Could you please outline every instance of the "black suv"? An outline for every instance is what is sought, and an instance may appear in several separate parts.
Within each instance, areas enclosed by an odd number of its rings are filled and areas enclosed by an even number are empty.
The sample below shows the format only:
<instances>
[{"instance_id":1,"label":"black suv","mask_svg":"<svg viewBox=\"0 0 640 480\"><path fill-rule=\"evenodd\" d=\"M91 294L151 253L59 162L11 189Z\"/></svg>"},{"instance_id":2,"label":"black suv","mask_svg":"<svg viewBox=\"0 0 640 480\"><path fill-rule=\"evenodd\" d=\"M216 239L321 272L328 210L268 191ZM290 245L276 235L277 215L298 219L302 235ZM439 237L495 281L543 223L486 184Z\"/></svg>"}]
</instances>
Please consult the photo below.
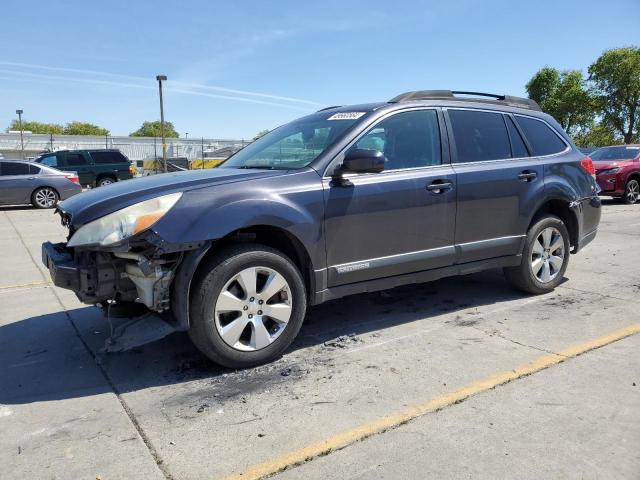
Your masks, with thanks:
<instances>
[{"instance_id":1,"label":"black suv","mask_svg":"<svg viewBox=\"0 0 640 480\"><path fill-rule=\"evenodd\" d=\"M125 180L133 177L133 168L128 158L117 149L98 149L94 150L64 150L43 154L33 161L62 170L74 171L78 173L80 184L86 186L102 186L114 183L120 180Z\"/></svg>"},{"instance_id":2,"label":"black suv","mask_svg":"<svg viewBox=\"0 0 640 480\"><path fill-rule=\"evenodd\" d=\"M69 232L68 243L43 243L42 256L56 285L73 290L81 301L92 304L136 302L166 316L178 329L187 330L194 342L211 360L230 367L244 367L272 360L288 347L301 327L307 306L348 295L501 267L512 284L525 292L539 294L551 291L562 281L570 256L594 239L602 212L591 160L581 154L555 120L528 99L447 91L420 91L402 94L388 102L327 108L278 128L236 153L217 169L162 174L83 193L60 204L58 209Z\"/></svg>"}]
</instances>

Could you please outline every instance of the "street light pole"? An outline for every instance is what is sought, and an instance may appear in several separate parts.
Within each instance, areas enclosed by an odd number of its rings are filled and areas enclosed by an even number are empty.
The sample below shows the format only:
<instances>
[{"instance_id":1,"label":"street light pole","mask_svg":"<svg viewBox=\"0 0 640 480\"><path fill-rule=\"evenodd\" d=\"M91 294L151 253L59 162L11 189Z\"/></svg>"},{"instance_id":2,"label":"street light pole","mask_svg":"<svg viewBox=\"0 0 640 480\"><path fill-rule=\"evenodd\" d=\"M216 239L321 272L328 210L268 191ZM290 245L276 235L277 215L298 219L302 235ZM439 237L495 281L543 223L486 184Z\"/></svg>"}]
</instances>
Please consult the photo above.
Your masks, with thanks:
<instances>
[{"instance_id":1,"label":"street light pole","mask_svg":"<svg viewBox=\"0 0 640 480\"><path fill-rule=\"evenodd\" d=\"M167 79L166 75L157 75L156 78L159 84L159 96L160 104L161 126L162 152L163 162L163 167L165 174L167 171L166 148L164 126L164 119L163 102L162 81L166 81Z\"/></svg>"},{"instance_id":2,"label":"street light pole","mask_svg":"<svg viewBox=\"0 0 640 480\"><path fill-rule=\"evenodd\" d=\"M205 168L204 151L204 139L205 138L201 137L201 144L202 160L202 164L201 166L203 170Z\"/></svg>"},{"instance_id":3,"label":"street light pole","mask_svg":"<svg viewBox=\"0 0 640 480\"><path fill-rule=\"evenodd\" d=\"M22 160L26 159L25 158L24 148L23 133L23 128L22 121L21 117L23 113L23 109L18 109L17 108L16 113L18 115L19 123L20 134L21 146Z\"/></svg>"}]
</instances>

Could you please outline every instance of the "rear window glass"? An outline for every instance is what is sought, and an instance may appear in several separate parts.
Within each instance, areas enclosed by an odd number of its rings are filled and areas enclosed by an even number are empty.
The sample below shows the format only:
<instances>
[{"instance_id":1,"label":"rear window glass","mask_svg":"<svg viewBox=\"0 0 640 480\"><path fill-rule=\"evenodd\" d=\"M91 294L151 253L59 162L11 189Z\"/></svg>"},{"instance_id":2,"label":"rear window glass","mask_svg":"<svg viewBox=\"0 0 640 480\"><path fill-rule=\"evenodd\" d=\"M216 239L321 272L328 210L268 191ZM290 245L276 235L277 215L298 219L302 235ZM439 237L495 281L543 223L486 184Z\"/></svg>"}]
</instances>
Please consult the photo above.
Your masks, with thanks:
<instances>
[{"instance_id":1,"label":"rear window glass","mask_svg":"<svg viewBox=\"0 0 640 480\"><path fill-rule=\"evenodd\" d=\"M4 176L19 175L29 175L29 166L28 164L13 162L0 162L0 175Z\"/></svg>"},{"instance_id":2,"label":"rear window glass","mask_svg":"<svg viewBox=\"0 0 640 480\"><path fill-rule=\"evenodd\" d=\"M533 155L539 156L555 154L561 152L566 149L566 145L552 129L548 125L541 121L527 117L517 116L517 121L523 131L525 136L528 140L533 150Z\"/></svg>"},{"instance_id":3,"label":"rear window glass","mask_svg":"<svg viewBox=\"0 0 640 480\"><path fill-rule=\"evenodd\" d=\"M512 156L515 158L521 158L529 156L527 149L522 138L515 125L513 121L510 116L505 116L505 118L511 142L512 152Z\"/></svg>"},{"instance_id":4,"label":"rear window glass","mask_svg":"<svg viewBox=\"0 0 640 480\"><path fill-rule=\"evenodd\" d=\"M466 110L455 110L449 109L448 113L451 121L457 154L457 161L463 163L511 158L511 149L503 114Z\"/></svg>"},{"instance_id":5,"label":"rear window glass","mask_svg":"<svg viewBox=\"0 0 640 480\"><path fill-rule=\"evenodd\" d=\"M90 154L95 164L105 164L118 163L127 162L123 155L117 152L91 152Z\"/></svg>"}]
</instances>

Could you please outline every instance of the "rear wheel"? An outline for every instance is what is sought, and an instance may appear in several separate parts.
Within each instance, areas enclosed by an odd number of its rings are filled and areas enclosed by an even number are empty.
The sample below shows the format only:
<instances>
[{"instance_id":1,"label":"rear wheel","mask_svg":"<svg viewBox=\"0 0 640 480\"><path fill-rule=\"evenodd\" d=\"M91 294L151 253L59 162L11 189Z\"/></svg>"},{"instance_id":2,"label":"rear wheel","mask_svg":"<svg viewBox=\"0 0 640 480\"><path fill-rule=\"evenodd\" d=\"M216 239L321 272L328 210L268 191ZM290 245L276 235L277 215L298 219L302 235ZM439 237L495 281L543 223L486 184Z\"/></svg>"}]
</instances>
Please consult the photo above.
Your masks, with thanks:
<instances>
[{"instance_id":1,"label":"rear wheel","mask_svg":"<svg viewBox=\"0 0 640 480\"><path fill-rule=\"evenodd\" d=\"M33 205L37 208L43 209L52 208L56 206L58 202L59 198L58 194L53 188L49 187L41 187L33 192L31 201Z\"/></svg>"},{"instance_id":2,"label":"rear wheel","mask_svg":"<svg viewBox=\"0 0 640 480\"><path fill-rule=\"evenodd\" d=\"M516 267L509 267L504 269L505 276L513 286L528 293L539 294L550 292L561 282L568 265L570 244L568 230L560 218L552 215L546 215L536 221L527 234L522 256L522 264Z\"/></svg>"},{"instance_id":3,"label":"rear wheel","mask_svg":"<svg viewBox=\"0 0 640 480\"><path fill-rule=\"evenodd\" d=\"M190 318L191 325L189 334L193 342L205 355L218 364L232 368L244 368L272 361L284 352L296 336L302 324L306 310L306 294L303 280L293 262L279 251L258 244L240 244L223 250L205 262L194 282Z\"/></svg>"},{"instance_id":4,"label":"rear wheel","mask_svg":"<svg viewBox=\"0 0 640 480\"><path fill-rule=\"evenodd\" d=\"M99 187L109 185L115 183L116 181L114 178L110 177L100 177L96 183L96 186Z\"/></svg>"},{"instance_id":5,"label":"rear wheel","mask_svg":"<svg viewBox=\"0 0 640 480\"><path fill-rule=\"evenodd\" d=\"M640 182L636 179L630 179L627 183L625 188L625 192L623 198L624 203L629 205L637 203L640 198Z\"/></svg>"}]
</instances>

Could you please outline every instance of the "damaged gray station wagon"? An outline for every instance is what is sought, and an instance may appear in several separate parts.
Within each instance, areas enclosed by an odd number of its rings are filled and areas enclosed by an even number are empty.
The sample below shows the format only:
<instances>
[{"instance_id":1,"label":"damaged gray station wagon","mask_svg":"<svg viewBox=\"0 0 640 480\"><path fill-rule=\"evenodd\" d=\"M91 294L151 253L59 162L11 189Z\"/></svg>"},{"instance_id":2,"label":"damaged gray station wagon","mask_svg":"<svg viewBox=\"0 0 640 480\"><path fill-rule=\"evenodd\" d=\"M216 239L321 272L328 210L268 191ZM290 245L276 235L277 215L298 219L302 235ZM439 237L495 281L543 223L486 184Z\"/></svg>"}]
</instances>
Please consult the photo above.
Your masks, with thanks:
<instances>
[{"instance_id":1,"label":"damaged gray station wagon","mask_svg":"<svg viewBox=\"0 0 640 480\"><path fill-rule=\"evenodd\" d=\"M342 107L330 107L280 127L241 150L216 169L163 174L122 182L75 196L57 207L69 234L67 243L43 243L42 256L56 286L73 290L82 302L98 305L137 303L163 315L180 330L187 330L195 345L210 359L225 366L239 368L267 362L281 355L295 338L303 322L307 306L358 293L379 290L499 267L514 286L533 295L551 291L562 281L570 256L595 238L601 213L592 161L579 152L557 122L529 99L467 92L419 91L400 95L388 102Z\"/></svg>"}]
</instances>

